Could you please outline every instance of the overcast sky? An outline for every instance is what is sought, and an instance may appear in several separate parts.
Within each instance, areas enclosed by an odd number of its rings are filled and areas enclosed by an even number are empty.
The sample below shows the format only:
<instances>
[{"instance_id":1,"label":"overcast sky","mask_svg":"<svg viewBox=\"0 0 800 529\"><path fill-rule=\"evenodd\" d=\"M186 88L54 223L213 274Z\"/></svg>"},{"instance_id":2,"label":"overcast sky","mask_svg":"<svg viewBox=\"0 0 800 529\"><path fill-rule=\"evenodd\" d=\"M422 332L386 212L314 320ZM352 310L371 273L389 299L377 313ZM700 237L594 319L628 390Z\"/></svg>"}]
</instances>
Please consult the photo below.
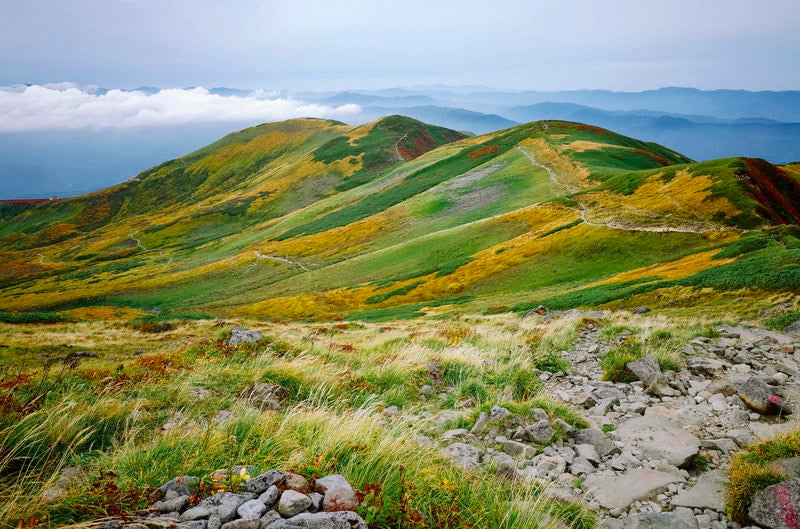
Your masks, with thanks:
<instances>
[{"instance_id":1,"label":"overcast sky","mask_svg":"<svg viewBox=\"0 0 800 529\"><path fill-rule=\"evenodd\" d=\"M183 0L0 0L0 85L57 83L67 81L113 88L219 86L254 89L333 90L349 88L374 88L438 83L480 85L512 89L548 90L593 88L632 91L669 86L685 86L699 88L800 89L800 11L797 0L354 0L219 1Z\"/></svg>"}]
</instances>

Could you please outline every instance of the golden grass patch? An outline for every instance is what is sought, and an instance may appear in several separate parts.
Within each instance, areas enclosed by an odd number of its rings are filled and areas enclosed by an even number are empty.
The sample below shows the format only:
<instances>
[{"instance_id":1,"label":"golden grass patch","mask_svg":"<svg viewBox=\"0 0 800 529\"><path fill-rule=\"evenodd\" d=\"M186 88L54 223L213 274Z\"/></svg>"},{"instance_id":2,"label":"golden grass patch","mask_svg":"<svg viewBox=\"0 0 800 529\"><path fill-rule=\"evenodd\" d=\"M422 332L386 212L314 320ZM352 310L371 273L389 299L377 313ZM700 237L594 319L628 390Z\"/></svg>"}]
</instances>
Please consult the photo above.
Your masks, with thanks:
<instances>
[{"instance_id":1,"label":"golden grass patch","mask_svg":"<svg viewBox=\"0 0 800 529\"><path fill-rule=\"evenodd\" d=\"M721 266L732 262L734 258L713 260L712 257L719 252L719 248L702 252L699 252L671 262L657 264L624 272L602 281L597 282L587 286L587 288L601 285L617 283L653 277L663 280L671 280L685 277L715 266Z\"/></svg>"}]
</instances>

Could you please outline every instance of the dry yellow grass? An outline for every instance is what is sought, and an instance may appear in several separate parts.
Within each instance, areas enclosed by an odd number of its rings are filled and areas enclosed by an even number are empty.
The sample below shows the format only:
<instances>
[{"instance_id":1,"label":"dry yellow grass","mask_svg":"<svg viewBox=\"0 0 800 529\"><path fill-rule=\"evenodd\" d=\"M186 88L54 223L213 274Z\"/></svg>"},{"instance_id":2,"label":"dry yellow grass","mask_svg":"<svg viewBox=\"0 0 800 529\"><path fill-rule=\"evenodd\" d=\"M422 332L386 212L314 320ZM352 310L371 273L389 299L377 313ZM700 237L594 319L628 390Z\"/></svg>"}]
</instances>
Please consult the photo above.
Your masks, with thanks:
<instances>
[{"instance_id":1,"label":"dry yellow grass","mask_svg":"<svg viewBox=\"0 0 800 529\"><path fill-rule=\"evenodd\" d=\"M674 261L640 268L615 275L605 280L588 285L587 288L600 285L617 283L646 278L658 278L664 280L670 280L677 279L694 274L711 267L724 265L733 262L734 258L712 260L715 254L719 253L718 249L699 252Z\"/></svg>"}]
</instances>

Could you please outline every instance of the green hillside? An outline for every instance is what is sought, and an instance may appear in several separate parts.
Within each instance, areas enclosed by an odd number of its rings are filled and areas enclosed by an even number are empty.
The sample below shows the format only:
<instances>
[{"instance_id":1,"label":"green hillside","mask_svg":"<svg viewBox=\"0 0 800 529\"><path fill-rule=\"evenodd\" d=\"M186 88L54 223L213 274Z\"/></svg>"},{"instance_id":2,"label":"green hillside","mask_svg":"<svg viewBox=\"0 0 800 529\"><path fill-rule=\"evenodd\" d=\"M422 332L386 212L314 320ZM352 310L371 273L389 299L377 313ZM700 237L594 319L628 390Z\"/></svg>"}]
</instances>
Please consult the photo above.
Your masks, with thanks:
<instances>
[{"instance_id":1,"label":"green hillside","mask_svg":"<svg viewBox=\"0 0 800 529\"><path fill-rule=\"evenodd\" d=\"M716 300L800 290L800 185L794 167L779 168L763 160L736 158L697 163L669 149L583 124L553 121L531 123L475 138L400 116L391 116L357 128L333 121L306 119L263 125L234 133L203 149L144 172L124 184L85 196L36 204L0 203L0 304L6 312L54 312L81 317L116 310L154 311L165 315L198 314L276 319L386 319L452 311L525 311L542 303L552 309L603 304L620 307L640 302L671 310L692 306L700 289Z\"/></svg>"}]
</instances>

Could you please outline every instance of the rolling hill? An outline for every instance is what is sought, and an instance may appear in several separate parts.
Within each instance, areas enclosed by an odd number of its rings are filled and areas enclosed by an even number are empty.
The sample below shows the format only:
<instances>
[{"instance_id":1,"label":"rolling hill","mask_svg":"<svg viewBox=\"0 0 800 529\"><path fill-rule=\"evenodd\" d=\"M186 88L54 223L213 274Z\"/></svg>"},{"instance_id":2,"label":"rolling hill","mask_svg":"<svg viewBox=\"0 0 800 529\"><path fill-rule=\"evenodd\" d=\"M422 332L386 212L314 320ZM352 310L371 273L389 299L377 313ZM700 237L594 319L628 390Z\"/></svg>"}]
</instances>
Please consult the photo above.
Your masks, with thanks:
<instances>
[{"instance_id":1,"label":"rolling hill","mask_svg":"<svg viewBox=\"0 0 800 529\"><path fill-rule=\"evenodd\" d=\"M129 308L171 315L247 316L264 319L386 319L452 311L526 311L541 304L552 310L591 305L630 306L646 303L669 311L711 302L800 290L800 180L795 166L778 167L758 158L728 158L698 163L667 148L575 122L539 121L473 137L397 115L356 127L328 120L302 119L258 126L235 133L187 156L161 164L120 185L81 197L34 204L0 203L0 305L7 311L45 311L81 317L94 311Z\"/></svg>"}]
</instances>

